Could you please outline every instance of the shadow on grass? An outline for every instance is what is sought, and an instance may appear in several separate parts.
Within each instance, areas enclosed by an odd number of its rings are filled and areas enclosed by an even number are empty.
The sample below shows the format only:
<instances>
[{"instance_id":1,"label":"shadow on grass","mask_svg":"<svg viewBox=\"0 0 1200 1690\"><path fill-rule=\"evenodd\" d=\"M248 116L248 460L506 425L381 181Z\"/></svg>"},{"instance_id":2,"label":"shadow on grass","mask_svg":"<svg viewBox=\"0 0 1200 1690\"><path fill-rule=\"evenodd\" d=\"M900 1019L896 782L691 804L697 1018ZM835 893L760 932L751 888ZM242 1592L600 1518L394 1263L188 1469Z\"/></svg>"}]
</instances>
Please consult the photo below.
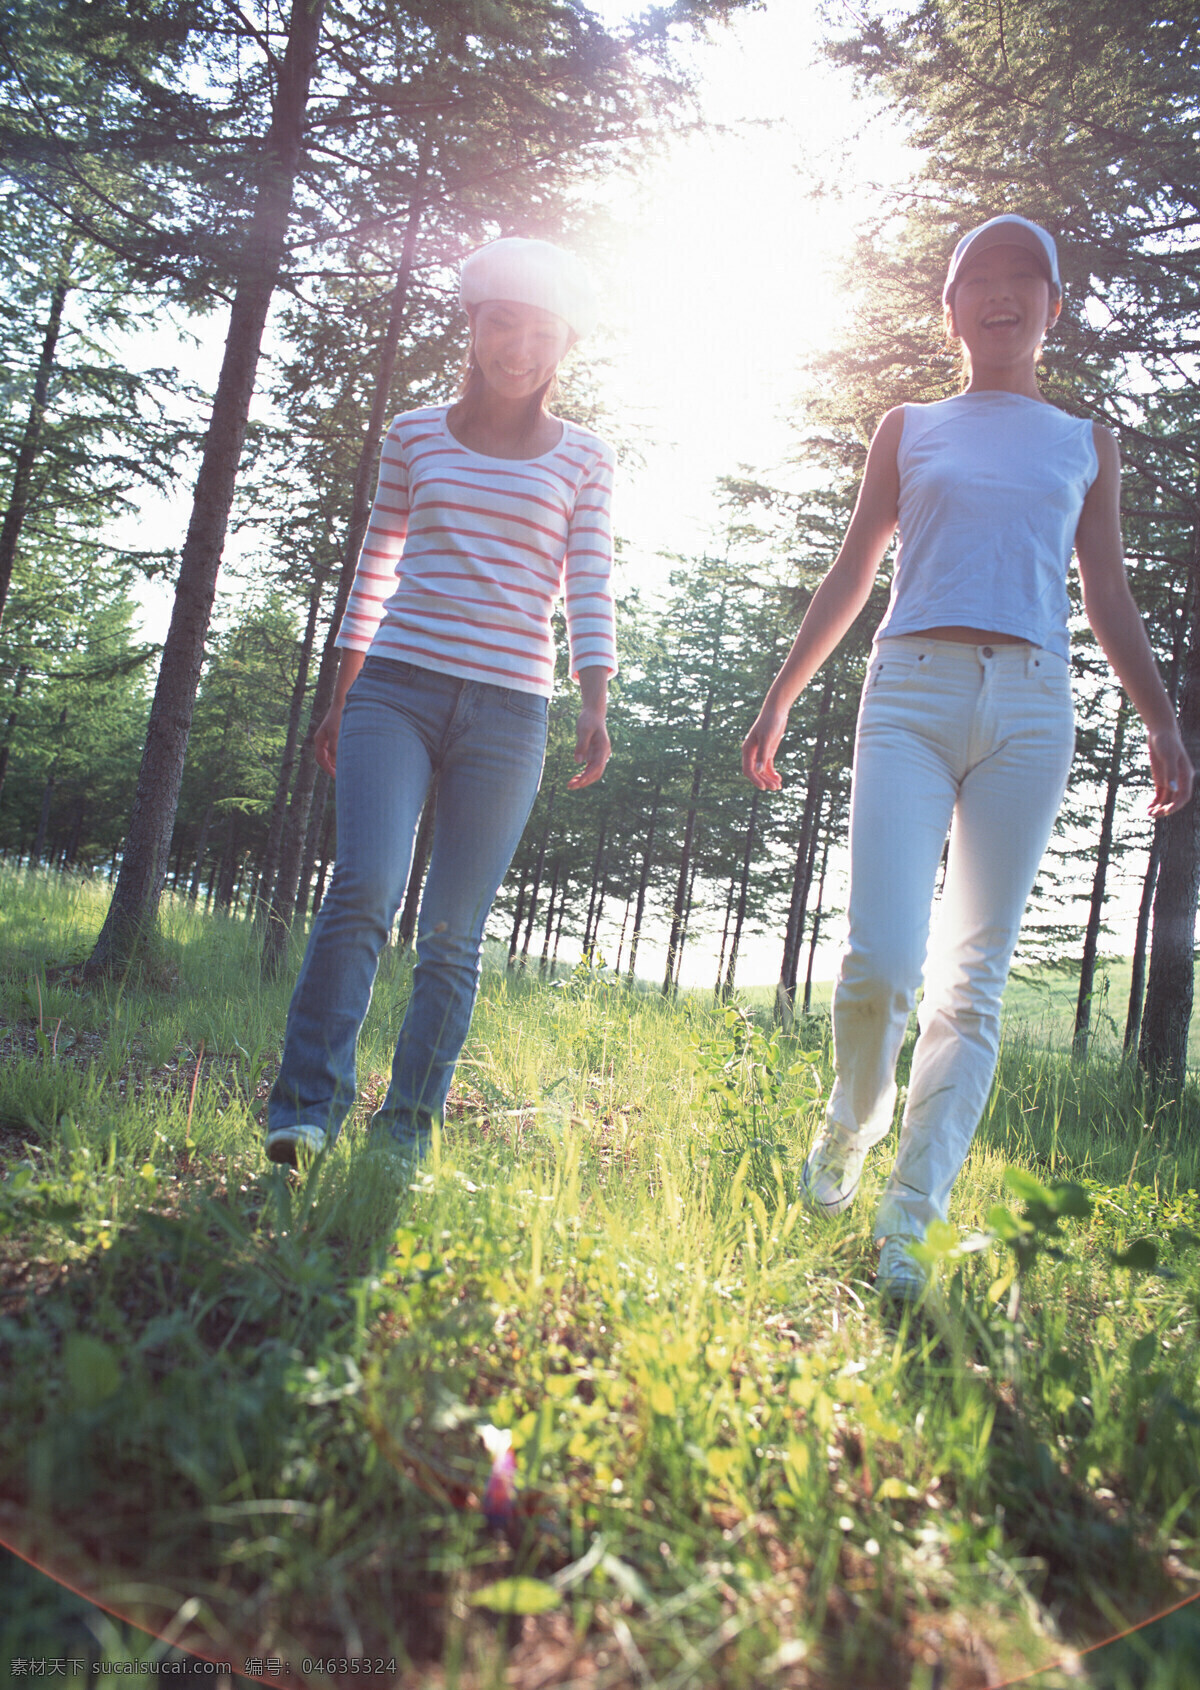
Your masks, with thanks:
<instances>
[{"instance_id":1,"label":"shadow on grass","mask_svg":"<svg viewBox=\"0 0 1200 1690\"><path fill-rule=\"evenodd\" d=\"M1101 1690L1196 1690L1200 1685L1200 1602L1168 1574L1162 1551L1144 1538L1114 1501L1106 1505L1064 1467L1008 1385L998 1386L994 1341L968 1300L960 1280L952 1285L949 1301L919 1310L897 1309L888 1314L888 1327L902 1346L917 1394L955 1396L966 1374L983 1394L991 1420L986 1501L1003 1523L1005 1557L996 1561L997 1579L1016 1589L1063 1641L1055 1660L1011 1682L1034 1690L1056 1690L1065 1683L1082 1682Z\"/></svg>"},{"instance_id":2,"label":"shadow on grass","mask_svg":"<svg viewBox=\"0 0 1200 1690\"><path fill-rule=\"evenodd\" d=\"M238 1665L250 1658L395 1657L399 1665L442 1658L445 1570L494 1553L475 1517L448 1527L443 1508L395 1480L362 1417L343 1412L361 1386L361 1360L379 1251L369 1234L388 1239L405 1197L376 1183L367 1195L371 1229L344 1192L279 1174L222 1202L198 1189L173 1213L140 1210L108 1247L55 1273L51 1295L18 1292L0 1325L0 1368L6 1375L7 1425L23 1428L20 1441L0 1439L0 1541L114 1615L194 1652ZM28 1593L39 1588L37 1576L8 1567L5 1575ZM425 1571L422 1601L413 1601L413 1571Z\"/></svg>"}]
</instances>

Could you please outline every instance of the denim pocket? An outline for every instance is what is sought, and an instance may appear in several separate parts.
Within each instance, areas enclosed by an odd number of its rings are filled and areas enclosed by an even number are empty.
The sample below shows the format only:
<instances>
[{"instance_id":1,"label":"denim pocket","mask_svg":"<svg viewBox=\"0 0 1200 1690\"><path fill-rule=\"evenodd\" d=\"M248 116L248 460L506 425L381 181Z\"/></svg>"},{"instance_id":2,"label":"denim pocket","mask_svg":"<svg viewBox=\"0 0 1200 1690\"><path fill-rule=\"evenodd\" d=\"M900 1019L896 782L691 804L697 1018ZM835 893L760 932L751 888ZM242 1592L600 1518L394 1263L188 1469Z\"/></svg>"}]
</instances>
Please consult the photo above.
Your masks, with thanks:
<instances>
[{"instance_id":1,"label":"denim pocket","mask_svg":"<svg viewBox=\"0 0 1200 1690\"><path fill-rule=\"evenodd\" d=\"M548 707L548 699L541 695L508 688L498 688L502 706L511 713L523 719L543 723L547 721Z\"/></svg>"},{"instance_id":2,"label":"denim pocket","mask_svg":"<svg viewBox=\"0 0 1200 1690\"><path fill-rule=\"evenodd\" d=\"M1046 653L1031 657L1027 671L1039 690L1054 698L1069 699L1071 695L1071 676L1069 666L1054 654Z\"/></svg>"},{"instance_id":3,"label":"denim pocket","mask_svg":"<svg viewBox=\"0 0 1200 1690\"><path fill-rule=\"evenodd\" d=\"M414 672L414 666L408 662L369 654L365 658L360 672L369 679L394 684L404 684L410 681Z\"/></svg>"},{"instance_id":4,"label":"denim pocket","mask_svg":"<svg viewBox=\"0 0 1200 1690\"><path fill-rule=\"evenodd\" d=\"M922 672L927 662L927 654L923 651L907 649L894 652L883 652L873 658L868 668L864 691L872 691L902 686L916 674Z\"/></svg>"}]
</instances>

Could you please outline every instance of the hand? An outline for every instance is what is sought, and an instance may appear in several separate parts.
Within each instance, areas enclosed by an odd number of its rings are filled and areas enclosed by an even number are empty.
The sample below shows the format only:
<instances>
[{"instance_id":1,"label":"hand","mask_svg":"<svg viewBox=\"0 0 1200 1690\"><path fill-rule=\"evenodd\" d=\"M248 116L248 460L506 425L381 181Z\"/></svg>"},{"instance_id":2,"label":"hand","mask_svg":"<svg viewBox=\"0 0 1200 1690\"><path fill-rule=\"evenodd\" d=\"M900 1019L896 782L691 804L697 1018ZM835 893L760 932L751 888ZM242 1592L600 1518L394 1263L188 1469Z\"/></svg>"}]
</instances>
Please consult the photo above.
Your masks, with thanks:
<instances>
[{"instance_id":1,"label":"hand","mask_svg":"<svg viewBox=\"0 0 1200 1690\"><path fill-rule=\"evenodd\" d=\"M342 710L341 703L333 703L318 727L314 740L314 753L319 766L329 775L336 778L336 756Z\"/></svg>"},{"instance_id":2,"label":"hand","mask_svg":"<svg viewBox=\"0 0 1200 1690\"><path fill-rule=\"evenodd\" d=\"M781 777L774 767L774 760L786 727L788 711L772 704L767 700L742 744L742 770L744 775L761 790L778 791L782 785Z\"/></svg>"},{"instance_id":3,"label":"hand","mask_svg":"<svg viewBox=\"0 0 1200 1690\"><path fill-rule=\"evenodd\" d=\"M1149 757L1155 784L1155 793L1148 812L1153 819L1161 819L1177 812L1190 801L1195 771L1176 727L1173 723L1170 729L1150 732L1148 736Z\"/></svg>"},{"instance_id":4,"label":"hand","mask_svg":"<svg viewBox=\"0 0 1200 1690\"><path fill-rule=\"evenodd\" d=\"M600 779L611 753L611 746L606 727L605 709L585 706L579 714L574 761L585 766L567 782L568 790L575 791L588 787Z\"/></svg>"}]
</instances>

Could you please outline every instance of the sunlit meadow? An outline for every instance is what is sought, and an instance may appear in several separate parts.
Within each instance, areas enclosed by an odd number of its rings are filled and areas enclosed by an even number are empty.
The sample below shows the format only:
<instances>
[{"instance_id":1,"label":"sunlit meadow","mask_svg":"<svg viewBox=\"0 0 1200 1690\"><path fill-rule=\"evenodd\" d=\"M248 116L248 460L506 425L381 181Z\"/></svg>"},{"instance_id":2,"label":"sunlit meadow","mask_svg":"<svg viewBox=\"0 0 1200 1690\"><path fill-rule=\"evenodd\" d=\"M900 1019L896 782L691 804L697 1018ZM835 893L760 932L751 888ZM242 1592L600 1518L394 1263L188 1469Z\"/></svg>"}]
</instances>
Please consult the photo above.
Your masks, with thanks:
<instances>
[{"instance_id":1,"label":"sunlit meadow","mask_svg":"<svg viewBox=\"0 0 1200 1690\"><path fill-rule=\"evenodd\" d=\"M221 1662L289 1664L293 1682L339 1683L380 1662L380 1681L406 1685L985 1686L1036 1671L1036 1686L1147 1684L1133 1640L1074 1660L1077 1652L1195 1592L1198 1570L1200 1209L1195 1097L1153 1102L1111 1061L1080 1068L1012 1027L991 1106L956 1196L953 1228L931 1240L938 1289L924 1318L888 1317L873 1294L869 1215L890 1151L877 1154L858 1210L834 1222L809 1218L796 1199L799 1162L830 1077L826 1022L779 1037L763 1013L694 996L670 1003L582 966L553 983L489 967L445 1130L417 1176L402 1178L363 1138L409 983L409 959L388 953L362 1046L362 1108L330 1156L301 1179L267 1167L258 1122L278 1047L287 991L258 986L253 929L171 905L156 958L139 976L90 992L74 976L103 910L99 887L4 870L0 1216L3 1283L0 1519L5 1540L115 1612ZM43 1586L0 1622L0 1658L44 1655L66 1622ZM1154 1628L1155 1686L1185 1686L1197 1635L1186 1608ZM110 1649L136 1661L164 1644L100 1618Z\"/></svg>"}]
</instances>

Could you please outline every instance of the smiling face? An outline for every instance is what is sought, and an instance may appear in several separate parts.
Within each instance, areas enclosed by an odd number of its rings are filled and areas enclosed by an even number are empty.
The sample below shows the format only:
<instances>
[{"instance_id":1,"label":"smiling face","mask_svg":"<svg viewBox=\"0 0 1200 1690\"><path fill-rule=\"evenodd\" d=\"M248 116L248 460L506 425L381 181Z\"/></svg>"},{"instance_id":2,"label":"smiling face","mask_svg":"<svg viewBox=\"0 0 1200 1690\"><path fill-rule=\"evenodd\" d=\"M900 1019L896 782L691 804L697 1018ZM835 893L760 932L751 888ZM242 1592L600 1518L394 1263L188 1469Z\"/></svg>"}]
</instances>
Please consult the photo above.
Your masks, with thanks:
<instances>
[{"instance_id":1,"label":"smiling face","mask_svg":"<svg viewBox=\"0 0 1200 1690\"><path fill-rule=\"evenodd\" d=\"M490 300L481 303L471 311L472 345L475 361L487 385L498 397L509 400L530 399L550 380L574 338L566 322L550 312L516 301Z\"/></svg>"},{"instance_id":2,"label":"smiling face","mask_svg":"<svg viewBox=\"0 0 1200 1690\"><path fill-rule=\"evenodd\" d=\"M988 247L962 265L946 315L948 331L961 339L969 355L973 371L986 366L1032 365L1046 332L1058 316L1061 305L1043 264L1033 252L1017 244L1001 243Z\"/></svg>"}]
</instances>

